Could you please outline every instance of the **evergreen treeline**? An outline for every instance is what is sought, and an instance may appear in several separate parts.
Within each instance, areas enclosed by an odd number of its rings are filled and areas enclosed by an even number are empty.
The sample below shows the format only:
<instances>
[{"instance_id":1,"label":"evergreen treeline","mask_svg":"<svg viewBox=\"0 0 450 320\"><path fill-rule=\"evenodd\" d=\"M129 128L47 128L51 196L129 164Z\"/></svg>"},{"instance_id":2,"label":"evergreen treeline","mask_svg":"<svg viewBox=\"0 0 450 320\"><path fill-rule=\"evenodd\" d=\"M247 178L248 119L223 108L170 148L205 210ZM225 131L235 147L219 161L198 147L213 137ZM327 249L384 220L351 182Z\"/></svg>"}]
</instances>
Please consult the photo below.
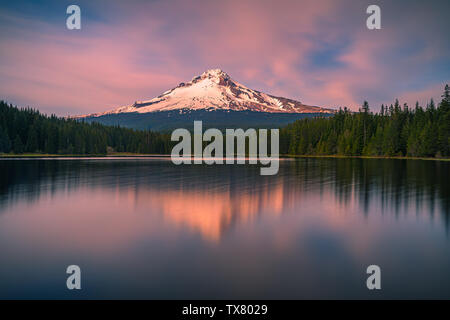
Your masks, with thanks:
<instances>
[{"instance_id":1,"label":"evergreen treeline","mask_svg":"<svg viewBox=\"0 0 450 320\"><path fill-rule=\"evenodd\" d=\"M432 99L425 109L418 104L412 109L405 104L401 107L398 101L388 107L382 104L380 113L370 113L369 104L365 101L359 113L353 113L345 108L332 117L299 120L280 129L280 154L303 155L393 156L434 157L450 157L450 90L447 84L442 99L437 108ZM96 123L87 123L70 119L59 118L53 115L49 117L29 108L21 110L0 100L0 153L14 153L85 154L105 154L109 151L122 152L170 154L172 146L177 142L170 142L170 135L149 131L141 131L115 126L107 126Z\"/></svg>"},{"instance_id":2,"label":"evergreen treeline","mask_svg":"<svg viewBox=\"0 0 450 320\"><path fill-rule=\"evenodd\" d=\"M358 113L353 113L345 109L338 112L334 117L299 120L285 127L280 130L280 154L306 155L388 156L439 157L450 157L450 109L449 86L446 85L442 100L437 109L432 99L425 109L418 104L412 109L405 103L402 108L398 101L388 107L382 104L380 113L372 114L366 101Z\"/></svg>"},{"instance_id":3,"label":"evergreen treeline","mask_svg":"<svg viewBox=\"0 0 450 320\"><path fill-rule=\"evenodd\" d=\"M170 153L170 136L150 131L136 131L132 129L110 126L106 126L94 123L90 124L70 119L59 118L53 115L49 117L29 108L21 110L0 100L0 153L7 153L12 152L17 154L24 153L73 154L106 154L108 150L119 152L148 153Z\"/></svg>"}]
</instances>

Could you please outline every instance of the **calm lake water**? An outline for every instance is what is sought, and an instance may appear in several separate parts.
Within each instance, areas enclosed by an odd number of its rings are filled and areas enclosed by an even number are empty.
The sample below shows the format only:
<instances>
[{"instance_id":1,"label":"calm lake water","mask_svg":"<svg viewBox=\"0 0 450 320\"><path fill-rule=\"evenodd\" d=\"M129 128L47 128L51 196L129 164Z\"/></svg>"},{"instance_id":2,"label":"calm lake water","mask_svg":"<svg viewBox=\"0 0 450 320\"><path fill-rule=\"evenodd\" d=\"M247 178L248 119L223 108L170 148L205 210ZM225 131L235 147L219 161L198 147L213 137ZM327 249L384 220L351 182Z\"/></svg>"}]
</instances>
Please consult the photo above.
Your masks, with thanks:
<instances>
[{"instance_id":1,"label":"calm lake water","mask_svg":"<svg viewBox=\"0 0 450 320\"><path fill-rule=\"evenodd\" d=\"M175 166L166 158L100 159L0 160L0 298L80 298L223 299L381 298L450 298L450 162L410 160L315 159L282 160L277 176L259 176L259 166L194 165ZM73 264L79 265L82 272L82 291L66 289L66 267ZM373 263L381 267L381 291L369 291L366 286L366 268Z\"/></svg>"}]
</instances>

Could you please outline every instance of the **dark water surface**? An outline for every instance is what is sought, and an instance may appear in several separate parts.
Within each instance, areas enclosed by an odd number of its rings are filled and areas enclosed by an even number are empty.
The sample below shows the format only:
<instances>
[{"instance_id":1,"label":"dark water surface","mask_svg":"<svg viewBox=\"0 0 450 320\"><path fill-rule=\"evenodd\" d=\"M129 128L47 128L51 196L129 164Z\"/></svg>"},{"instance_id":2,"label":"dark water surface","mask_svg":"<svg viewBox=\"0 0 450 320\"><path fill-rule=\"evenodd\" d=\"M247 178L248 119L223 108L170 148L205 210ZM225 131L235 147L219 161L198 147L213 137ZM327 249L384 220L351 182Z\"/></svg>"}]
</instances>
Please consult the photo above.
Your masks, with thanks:
<instances>
[{"instance_id":1,"label":"dark water surface","mask_svg":"<svg viewBox=\"0 0 450 320\"><path fill-rule=\"evenodd\" d=\"M176 166L166 159L0 160L0 298L203 298L208 299L275 298L450 298L450 162L410 160L315 159L281 160L279 174L275 176L260 176L258 166L231 165L207 165ZM82 269L82 291L69 291L66 287L66 268L74 263ZM366 267L372 264L381 266L381 291L369 291L366 286Z\"/></svg>"}]
</instances>

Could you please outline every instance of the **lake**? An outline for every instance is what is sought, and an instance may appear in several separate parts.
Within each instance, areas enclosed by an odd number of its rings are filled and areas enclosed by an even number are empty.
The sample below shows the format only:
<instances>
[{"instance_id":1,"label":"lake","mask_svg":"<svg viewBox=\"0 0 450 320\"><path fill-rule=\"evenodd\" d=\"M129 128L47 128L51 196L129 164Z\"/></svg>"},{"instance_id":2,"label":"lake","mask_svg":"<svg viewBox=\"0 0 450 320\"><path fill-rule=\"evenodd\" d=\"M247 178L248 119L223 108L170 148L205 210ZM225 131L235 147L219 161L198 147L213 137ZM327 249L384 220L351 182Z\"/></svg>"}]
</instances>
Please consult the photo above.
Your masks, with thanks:
<instances>
[{"instance_id":1,"label":"lake","mask_svg":"<svg viewBox=\"0 0 450 320\"><path fill-rule=\"evenodd\" d=\"M0 298L62 298L224 299L411 298L450 298L450 162L413 160L362 159L281 159L279 174L272 176L260 176L258 165L173 165L169 158L152 158L0 159ZM381 290L368 290L366 268L373 263L381 268ZM81 267L81 290L68 290L66 269L70 264Z\"/></svg>"}]
</instances>

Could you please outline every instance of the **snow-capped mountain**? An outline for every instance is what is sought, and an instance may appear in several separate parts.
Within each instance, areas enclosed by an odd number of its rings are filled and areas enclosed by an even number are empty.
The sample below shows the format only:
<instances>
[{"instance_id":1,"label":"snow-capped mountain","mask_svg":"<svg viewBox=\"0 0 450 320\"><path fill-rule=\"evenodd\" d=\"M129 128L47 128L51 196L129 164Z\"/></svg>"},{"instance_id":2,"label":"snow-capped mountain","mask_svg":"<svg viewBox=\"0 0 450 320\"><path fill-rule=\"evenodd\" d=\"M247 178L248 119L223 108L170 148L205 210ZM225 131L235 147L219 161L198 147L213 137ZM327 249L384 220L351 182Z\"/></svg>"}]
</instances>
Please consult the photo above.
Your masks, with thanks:
<instances>
[{"instance_id":1,"label":"snow-capped mountain","mask_svg":"<svg viewBox=\"0 0 450 320\"><path fill-rule=\"evenodd\" d=\"M245 111L271 113L317 113L332 114L335 110L312 106L305 105L300 102L290 99L275 96L251 89L235 81L227 74L219 69L210 69L186 83L181 83L176 87L163 93L159 96L147 101L137 101L130 105L117 108L106 112L75 116L72 118L95 118L109 115L126 114L143 114L147 113L173 111L177 110L181 113L200 110L209 111Z\"/></svg>"}]
</instances>

